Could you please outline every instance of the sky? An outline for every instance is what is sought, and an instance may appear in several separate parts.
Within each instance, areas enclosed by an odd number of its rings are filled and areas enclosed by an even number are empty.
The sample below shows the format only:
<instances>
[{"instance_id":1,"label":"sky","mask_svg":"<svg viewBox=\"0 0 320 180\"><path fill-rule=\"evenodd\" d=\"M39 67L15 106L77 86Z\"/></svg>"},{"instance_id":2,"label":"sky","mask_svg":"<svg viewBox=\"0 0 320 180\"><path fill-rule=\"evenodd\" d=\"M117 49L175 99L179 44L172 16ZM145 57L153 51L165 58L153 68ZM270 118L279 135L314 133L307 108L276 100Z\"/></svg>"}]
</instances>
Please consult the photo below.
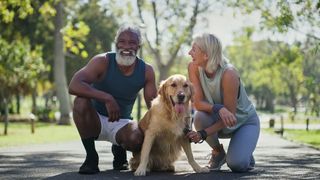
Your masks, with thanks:
<instances>
[{"instance_id":1,"label":"sky","mask_svg":"<svg viewBox=\"0 0 320 180\"><path fill-rule=\"evenodd\" d=\"M233 44L233 40L236 32L240 32L243 27L250 26L254 26L258 30L260 20L261 21L259 13L255 12L249 15L245 15L238 13L234 15L234 9L230 8L223 7L223 9L219 8L219 5L210 11L202 15L204 17L198 17L197 24L194 29L194 33L197 34L204 32L213 33L221 40L223 47ZM254 33L252 39L257 41L264 39L270 39L276 41L282 41L286 42L290 44L298 40L304 39L305 37L304 35L298 32L291 31L285 34L278 34L280 33L275 34L269 31L267 32L258 32ZM146 34L150 35L154 34L153 29L149 29L152 30ZM133 6L133 11L137 11L136 6ZM122 1L117 1L118 4ZM134 5L135 3L133 0L132 2ZM124 8L126 6L123 4ZM154 22L149 22L152 24Z\"/></svg>"},{"instance_id":2,"label":"sky","mask_svg":"<svg viewBox=\"0 0 320 180\"><path fill-rule=\"evenodd\" d=\"M226 8L222 13L218 13L210 12L204 15L210 20L206 22L199 18L198 23L199 23L196 27L194 32L201 32L201 31L215 34L221 41L223 46L231 45L233 44L234 34L236 32L241 31L242 28L246 26L255 26L258 30L259 22L261 21L259 13L254 13L249 15L245 15L239 14L234 15L233 10ZM253 40L257 40L268 39L275 40L284 41L290 44L298 40L305 38L305 36L299 32L291 31L285 34L278 34L280 33L275 34L269 31L270 32L257 32L252 36Z\"/></svg>"}]
</instances>

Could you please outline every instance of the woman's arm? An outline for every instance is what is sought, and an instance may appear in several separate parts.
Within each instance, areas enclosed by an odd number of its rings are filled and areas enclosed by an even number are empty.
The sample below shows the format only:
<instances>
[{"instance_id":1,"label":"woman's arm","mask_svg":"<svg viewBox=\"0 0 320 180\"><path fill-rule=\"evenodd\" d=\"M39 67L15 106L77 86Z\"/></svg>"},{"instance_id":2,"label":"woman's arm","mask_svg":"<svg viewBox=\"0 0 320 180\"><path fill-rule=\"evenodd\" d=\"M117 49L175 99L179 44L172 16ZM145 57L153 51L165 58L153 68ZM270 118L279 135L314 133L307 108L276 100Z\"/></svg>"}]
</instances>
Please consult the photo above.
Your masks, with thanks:
<instances>
[{"instance_id":1,"label":"woman's arm","mask_svg":"<svg viewBox=\"0 0 320 180\"><path fill-rule=\"evenodd\" d=\"M205 101L204 100L204 96L203 92L199 78L199 72L198 67L195 63L191 62L188 66L188 74L189 78L192 83L194 89L193 104L196 110L197 109L199 111L204 111L208 113L211 113L212 111L212 107L213 105Z\"/></svg>"}]
</instances>

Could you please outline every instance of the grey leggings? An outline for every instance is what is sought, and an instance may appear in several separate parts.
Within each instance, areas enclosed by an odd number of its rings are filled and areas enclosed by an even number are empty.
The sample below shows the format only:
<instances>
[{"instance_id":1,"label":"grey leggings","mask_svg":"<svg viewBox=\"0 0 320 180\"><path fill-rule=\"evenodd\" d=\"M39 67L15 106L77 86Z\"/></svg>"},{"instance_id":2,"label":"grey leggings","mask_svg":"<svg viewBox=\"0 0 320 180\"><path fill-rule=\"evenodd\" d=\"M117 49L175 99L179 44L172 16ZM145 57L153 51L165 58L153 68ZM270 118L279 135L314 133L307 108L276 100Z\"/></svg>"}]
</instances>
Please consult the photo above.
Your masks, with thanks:
<instances>
[{"instance_id":1,"label":"grey leggings","mask_svg":"<svg viewBox=\"0 0 320 180\"><path fill-rule=\"evenodd\" d=\"M247 171L250 165L254 165L253 152L254 151L259 137L260 131L260 121L258 116L255 113L253 116L249 117L247 121L231 134L230 135L231 140L230 141L228 148L226 161L228 166L232 171L239 172L243 172ZM212 125L218 121L218 118L216 114L209 114L205 112L200 111L196 111L195 116L194 123L196 130L201 130L206 128ZM207 137L206 142L212 147L220 145L219 141L218 136L220 137L220 132Z\"/></svg>"}]
</instances>

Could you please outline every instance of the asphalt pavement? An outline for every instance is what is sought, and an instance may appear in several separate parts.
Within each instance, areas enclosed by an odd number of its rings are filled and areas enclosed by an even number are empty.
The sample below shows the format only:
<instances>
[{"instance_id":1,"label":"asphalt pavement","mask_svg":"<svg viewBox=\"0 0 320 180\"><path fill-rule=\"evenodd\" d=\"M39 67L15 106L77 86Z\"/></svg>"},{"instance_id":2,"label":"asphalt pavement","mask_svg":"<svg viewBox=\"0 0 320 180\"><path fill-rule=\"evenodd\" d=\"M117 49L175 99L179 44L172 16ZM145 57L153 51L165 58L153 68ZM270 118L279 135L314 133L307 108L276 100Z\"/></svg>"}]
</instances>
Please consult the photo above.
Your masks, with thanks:
<instances>
[{"instance_id":1,"label":"asphalt pavement","mask_svg":"<svg viewBox=\"0 0 320 180\"><path fill-rule=\"evenodd\" d=\"M64 143L35 145L7 148L0 148L0 180L6 179L10 180L17 179L47 179L51 180L60 179L66 180L93 179L112 179L116 180L127 179L152 179L156 180L165 179L199 179L203 180L232 179L320 179L320 151L316 149L300 144L288 141L277 135L266 134L262 132L254 155L256 160L256 166L254 170L246 173L233 173L225 164L220 171L211 171L210 173L200 174L194 172L186 160L186 156L182 153L181 157L175 164L176 172L172 173L162 172L153 172L149 173L144 177L135 177L132 171L116 171L112 170L112 161L111 144L108 142L96 142L96 147L100 157L99 165L101 173L93 175L81 175L77 173L79 167L82 163L85 157L85 153L80 140ZM206 143L192 145L194 156L198 163L203 166L208 162L210 149ZM221 140L226 150L229 140ZM132 154L128 151L128 158Z\"/></svg>"}]
</instances>

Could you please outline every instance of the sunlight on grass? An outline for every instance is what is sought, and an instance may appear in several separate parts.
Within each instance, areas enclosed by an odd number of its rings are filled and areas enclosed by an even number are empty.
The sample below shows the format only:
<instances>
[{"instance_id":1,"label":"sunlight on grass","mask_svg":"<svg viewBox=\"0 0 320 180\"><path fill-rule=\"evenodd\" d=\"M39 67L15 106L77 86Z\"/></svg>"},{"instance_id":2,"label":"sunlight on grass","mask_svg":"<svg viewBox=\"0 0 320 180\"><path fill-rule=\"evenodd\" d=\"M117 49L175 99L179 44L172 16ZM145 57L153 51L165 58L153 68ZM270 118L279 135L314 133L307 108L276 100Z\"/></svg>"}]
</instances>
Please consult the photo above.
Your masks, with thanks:
<instances>
[{"instance_id":1,"label":"sunlight on grass","mask_svg":"<svg viewBox=\"0 0 320 180\"><path fill-rule=\"evenodd\" d=\"M35 132L33 135L31 132L31 128L29 123L10 123L8 129L8 135L5 136L3 133L4 131L4 125L2 122L0 125L1 134L0 135L0 147L6 147L23 145L36 144L49 143L56 142L60 142L80 139L79 135L75 126L74 125L66 126L62 126L54 124L44 123L35 123Z\"/></svg>"},{"instance_id":2,"label":"sunlight on grass","mask_svg":"<svg viewBox=\"0 0 320 180\"><path fill-rule=\"evenodd\" d=\"M310 131L302 130L297 130L285 129L284 132L284 138L285 138L292 141L310 145L316 148L320 148L320 130L308 130ZM264 129L263 130L263 131L271 134L275 134L274 129L268 128Z\"/></svg>"},{"instance_id":3,"label":"sunlight on grass","mask_svg":"<svg viewBox=\"0 0 320 180\"><path fill-rule=\"evenodd\" d=\"M301 142L304 143L309 144L318 148L320 148L320 130L308 130L310 131L302 130L285 130L284 133L285 138L295 141Z\"/></svg>"}]
</instances>

